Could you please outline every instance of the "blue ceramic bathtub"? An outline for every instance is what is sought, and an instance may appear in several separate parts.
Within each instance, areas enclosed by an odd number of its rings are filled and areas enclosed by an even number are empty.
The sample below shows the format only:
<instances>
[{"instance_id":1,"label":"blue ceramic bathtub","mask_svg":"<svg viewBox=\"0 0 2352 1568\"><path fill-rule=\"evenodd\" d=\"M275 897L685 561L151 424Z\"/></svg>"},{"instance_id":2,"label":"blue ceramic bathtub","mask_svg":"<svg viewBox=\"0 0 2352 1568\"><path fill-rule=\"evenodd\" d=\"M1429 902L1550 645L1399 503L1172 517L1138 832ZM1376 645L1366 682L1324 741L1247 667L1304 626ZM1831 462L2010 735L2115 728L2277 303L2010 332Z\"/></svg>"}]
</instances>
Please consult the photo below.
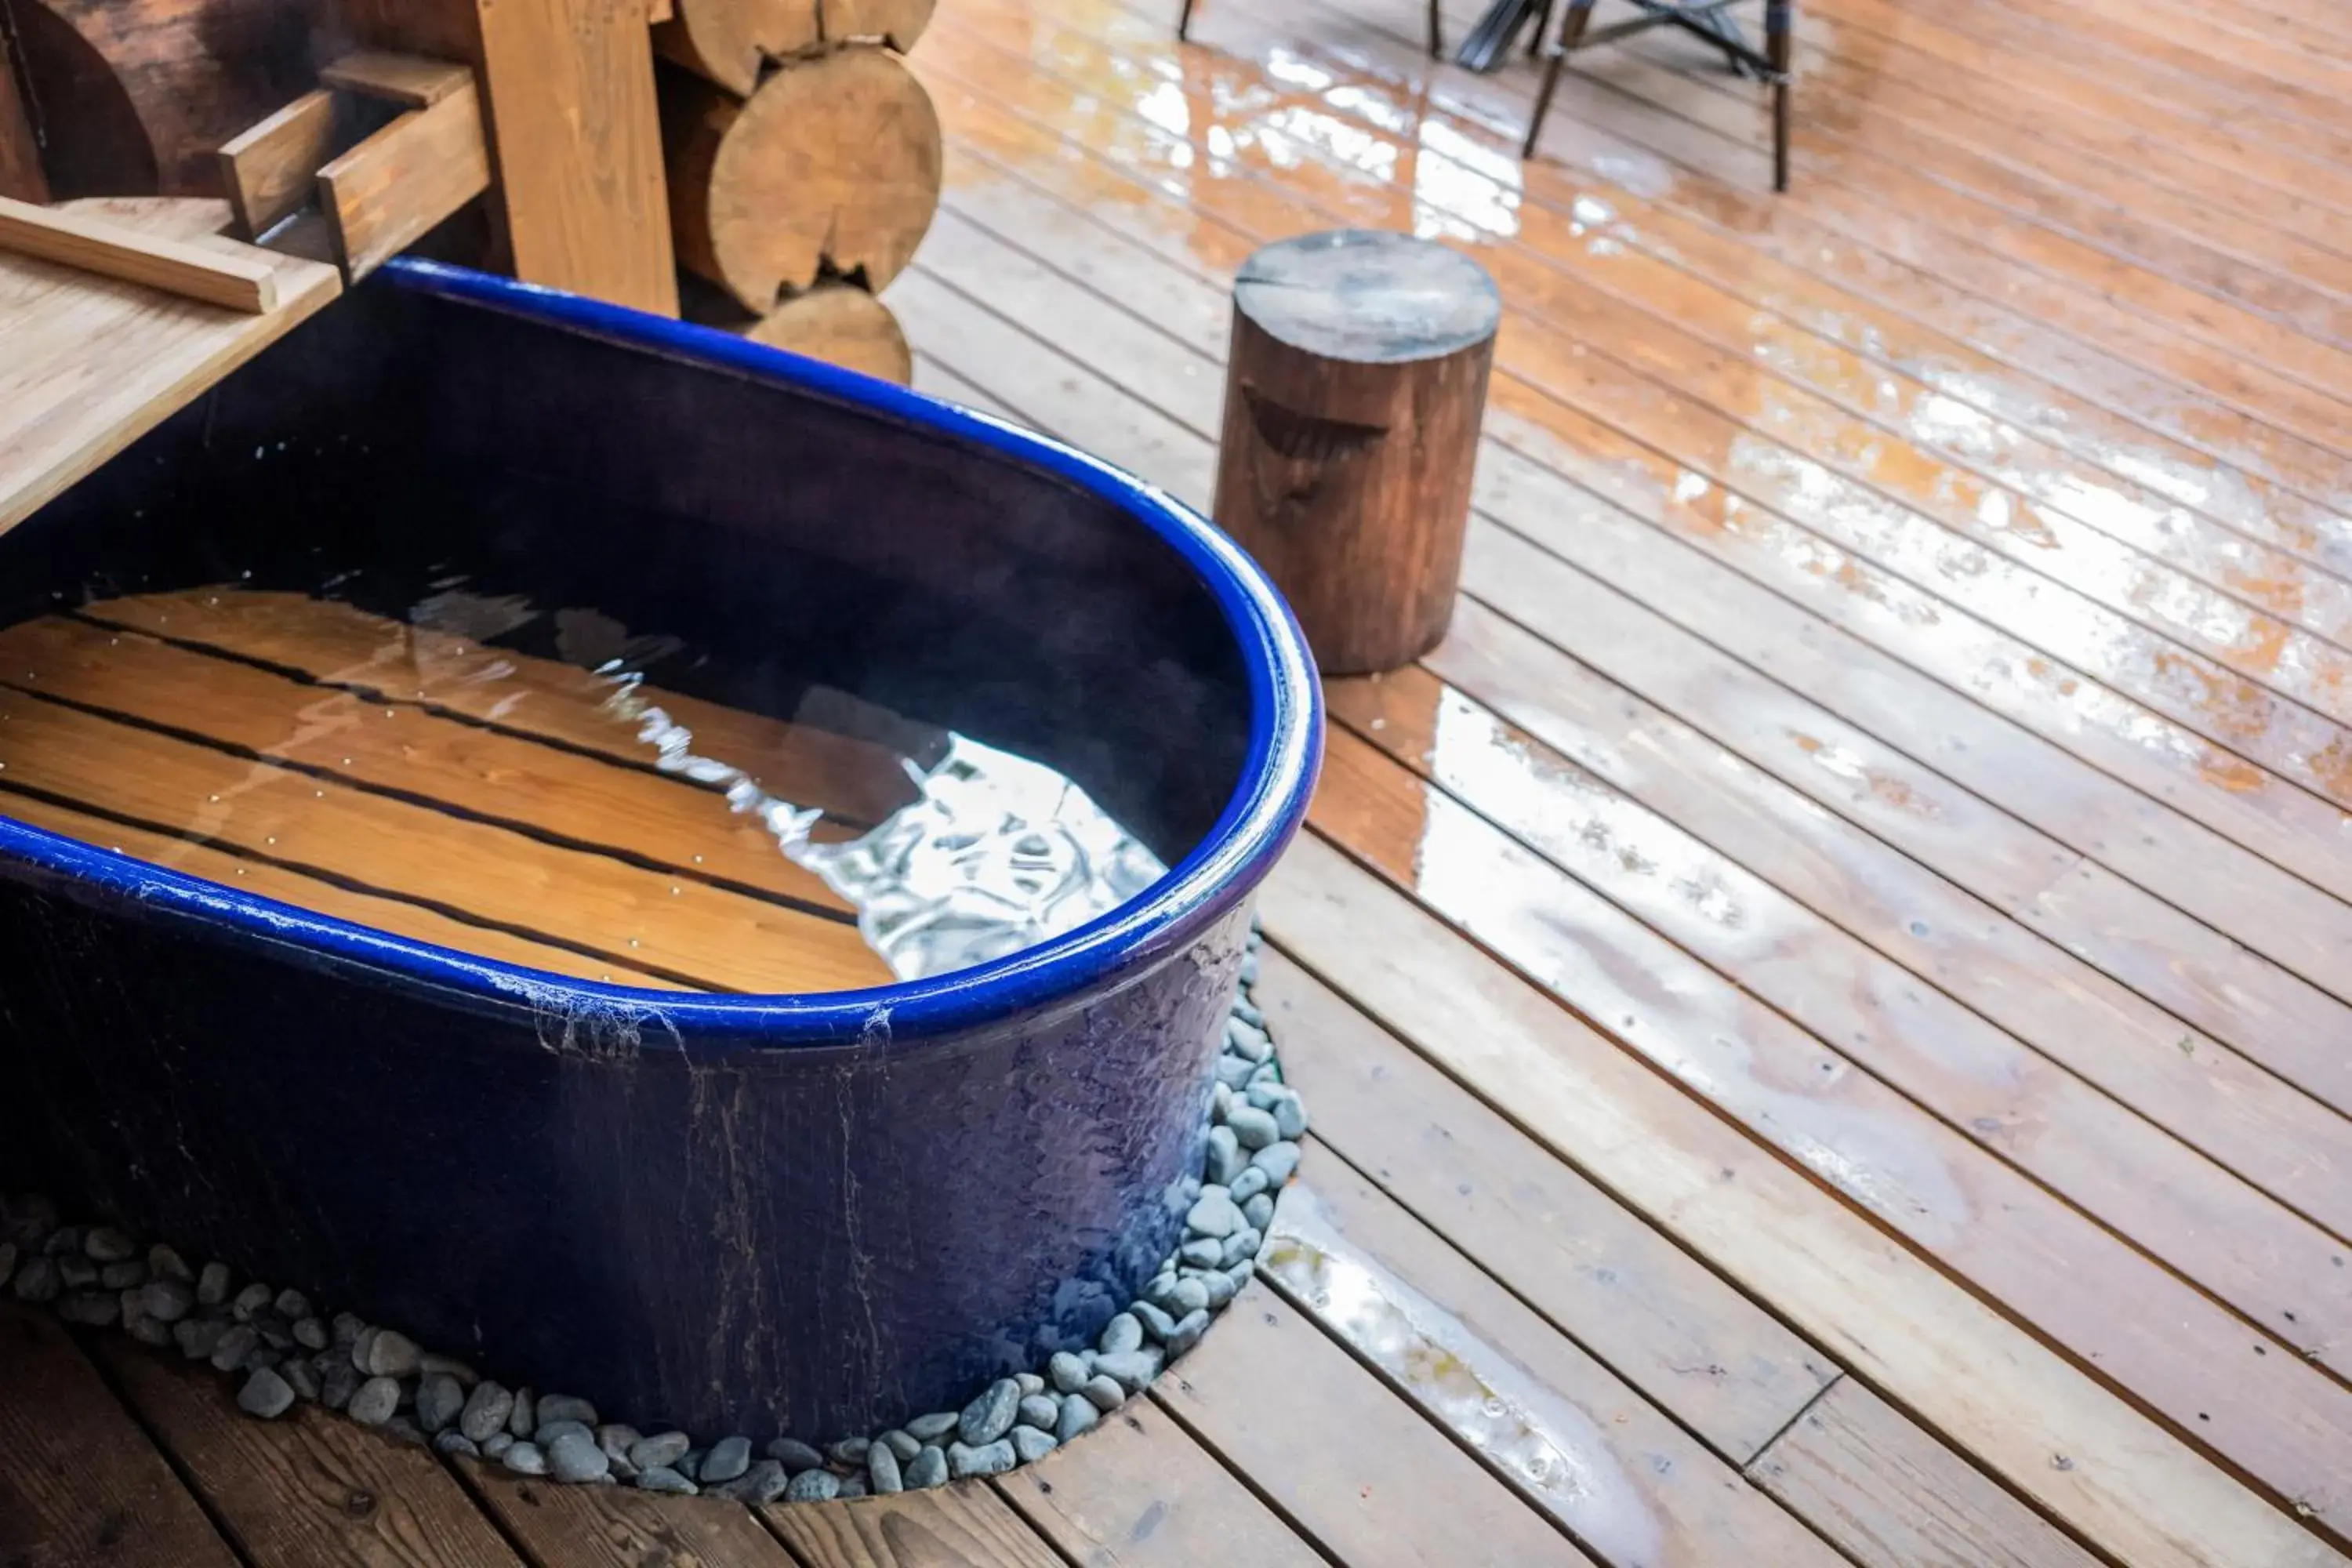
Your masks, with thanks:
<instances>
[{"instance_id":1,"label":"blue ceramic bathtub","mask_svg":"<svg viewBox=\"0 0 2352 1568\"><path fill-rule=\"evenodd\" d=\"M736 688L707 694L756 710L763 656L1060 768L1174 868L1145 896L1043 947L934 981L810 997L663 994L561 980L303 912L38 831L0 815L0 1184L38 1189L523 1380L700 1432L860 1433L964 1398L986 1378L1093 1335L1173 1246L1205 1112L1206 1074L1242 951L1249 895L1301 819L1317 765L1320 716L1309 659L1283 605L1244 557L1192 513L1082 455L900 390L716 334L442 267L398 263L0 542L0 624L39 612L61 584L129 592L206 582L331 550L436 550L443 540L638 626L687 627L729 653Z\"/></svg>"}]
</instances>

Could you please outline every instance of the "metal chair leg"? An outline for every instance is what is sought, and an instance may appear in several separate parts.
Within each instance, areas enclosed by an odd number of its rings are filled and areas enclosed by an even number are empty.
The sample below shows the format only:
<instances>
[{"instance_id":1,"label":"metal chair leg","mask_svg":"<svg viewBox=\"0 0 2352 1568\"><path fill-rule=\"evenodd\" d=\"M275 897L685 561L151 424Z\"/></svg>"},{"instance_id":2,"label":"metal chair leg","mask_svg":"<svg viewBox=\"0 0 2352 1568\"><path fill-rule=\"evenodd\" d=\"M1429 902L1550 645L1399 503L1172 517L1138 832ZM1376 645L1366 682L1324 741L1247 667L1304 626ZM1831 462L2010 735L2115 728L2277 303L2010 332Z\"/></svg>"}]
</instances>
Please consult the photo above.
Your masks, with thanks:
<instances>
[{"instance_id":1,"label":"metal chair leg","mask_svg":"<svg viewBox=\"0 0 2352 1568\"><path fill-rule=\"evenodd\" d=\"M1791 0L1768 0L1766 18L1767 53L1773 68L1774 185L1775 193L1785 193L1789 186L1790 153L1790 76L1792 58Z\"/></svg>"},{"instance_id":2,"label":"metal chair leg","mask_svg":"<svg viewBox=\"0 0 2352 1568\"><path fill-rule=\"evenodd\" d=\"M1177 33L1178 41L1188 41L1190 23L1194 10L1195 0L1183 0Z\"/></svg>"},{"instance_id":3,"label":"metal chair leg","mask_svg":"<svg viewBox=\"0 0 2352 1568\"><path fill-rule=\"evenodd\" d=\"M1547 58L1544 79L1535 104L1522 151L1523 159L1532 157L1566 60L1581 39L1596 0L1569 0L1569 9L1563 18L1559 40Z\"/></svg>"},{"instance_id":4,"label":"metal chair leg","mask_svg":"<svg viewBox=\"0 0 2352 1568\"><path fill-rule=\"evenodd\" d=\"M1444 44L1440 0L1430 0L1428 10L1428 38L1430 57L1433 59L1442 59L1444 56Z\"/></svg>"},{"instance_id":5,"label":"metal chair leg","mask_svg":"<svg viewBox=\"0 0 2352 1568\"><path fill-rule=\"evenodd\" d=\"M1531 59L1542 54L1544 34L1550 23L1555 0L1540 0L1540 5L1535 16L1535 21L1527 43L1527 53Z\"/></svg>"}]
</instances>

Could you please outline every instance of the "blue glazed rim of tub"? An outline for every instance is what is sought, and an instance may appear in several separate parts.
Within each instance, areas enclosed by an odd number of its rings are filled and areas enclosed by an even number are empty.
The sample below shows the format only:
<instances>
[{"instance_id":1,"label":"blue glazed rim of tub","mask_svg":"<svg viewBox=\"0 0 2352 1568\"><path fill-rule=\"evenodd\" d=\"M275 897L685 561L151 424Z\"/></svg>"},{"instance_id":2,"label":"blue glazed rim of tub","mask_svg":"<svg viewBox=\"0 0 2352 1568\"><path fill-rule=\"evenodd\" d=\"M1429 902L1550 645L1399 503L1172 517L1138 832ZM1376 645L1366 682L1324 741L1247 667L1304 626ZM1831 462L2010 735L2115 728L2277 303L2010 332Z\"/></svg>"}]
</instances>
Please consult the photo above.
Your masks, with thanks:
<instances>
[{"instance_id":1,"label":"blue glazed rim of tub","mask_svg":"<svg viewBox=\"0 0 2352 1568\"><path fill-rule=\"evenodd\" d=\"M1051 438L895 385L705 328L446 264L397 258L373 282L499 311L761 384L825 398L1033 467L1113 504L1174 550L1211 594L1240 647L1251 695L1250 738L1240 782L1212 829L1148 892L1087 924L1011 957L928 980L825 994L722 994L649 990L582 980L475 956L248 894L11 819L0 797L0 856L31 865L67 886L111 892L158 914L175 915L328 960L345 960L482 1003L656 1020L674 1035L755 1035L754 1047L912 1044L1088 999L1106 984L1183 949L1263 878L1302 824L1322 758L1320 685L1302 634L1286 602L1243 551L1191 507L1110 465Z\"/></svg>"}]
</instances>

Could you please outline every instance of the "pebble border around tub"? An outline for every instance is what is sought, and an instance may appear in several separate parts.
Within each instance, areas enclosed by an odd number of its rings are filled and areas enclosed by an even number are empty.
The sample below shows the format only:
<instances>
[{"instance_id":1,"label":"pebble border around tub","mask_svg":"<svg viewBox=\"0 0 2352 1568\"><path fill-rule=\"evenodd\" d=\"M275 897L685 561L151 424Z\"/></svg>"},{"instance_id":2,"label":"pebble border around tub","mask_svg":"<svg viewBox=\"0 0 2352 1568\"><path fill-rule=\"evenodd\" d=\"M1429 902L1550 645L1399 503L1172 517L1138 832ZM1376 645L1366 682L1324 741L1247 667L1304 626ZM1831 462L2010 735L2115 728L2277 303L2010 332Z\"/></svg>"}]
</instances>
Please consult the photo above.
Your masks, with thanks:
<instances>
[{"instance_id":1,"label":"pebble border around tub","mask_svg":"<svg viewBox=\"0 0 2352 1568\"><path fill-rule=\"evenodd\" d=\"M299 1291L236 1281L218 1261L195 1268L163 1243L142 1248L118 1228L61 1226L56 1207L39 1197L0 1198L0 1286L77 1325L121 1328L139 1341L245 1376L236 1402L249 1415L272 1420L311 1400L361 1423L501 1464L509 1471L572 1484L628 1483L648 1491L719 1496L748 1502L813 1500L926 1489L957 1479L999 1475L1039 1458L1091 1428L1191 1348L1251 1276L1279 1193L1296 1168L1307 1115L1297 1093L1286 1085L1253 993L1260 937L1254 928L1216 1071L1202 1186L1187 1216L1186 1238L1134 1304L1110 1320L1093 1352L1055 1353L1044 1370L997 1380L961 1410L926 1414L872 1437L847 1437L822 1447L779 1437L755 1455L751 1439L732 1435L705 1445L681 1432L603 1422L586 1399L509 1388L347 1312L328 1317Z\"/></svg>"}]
</instances>

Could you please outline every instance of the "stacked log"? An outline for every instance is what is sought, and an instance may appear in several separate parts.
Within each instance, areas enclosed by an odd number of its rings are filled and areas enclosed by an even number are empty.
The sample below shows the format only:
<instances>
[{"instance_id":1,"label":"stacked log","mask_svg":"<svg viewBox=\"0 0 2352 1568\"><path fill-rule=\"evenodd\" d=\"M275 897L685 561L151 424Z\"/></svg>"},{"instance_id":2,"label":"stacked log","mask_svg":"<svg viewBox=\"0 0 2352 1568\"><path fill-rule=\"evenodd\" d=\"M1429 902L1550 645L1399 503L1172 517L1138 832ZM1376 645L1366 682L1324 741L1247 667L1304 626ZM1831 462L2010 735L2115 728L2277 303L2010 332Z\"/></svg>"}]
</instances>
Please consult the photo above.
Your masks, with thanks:
<instances>
[{"instance_id":1,"label":"stacked log","mask_svg":"<svg viewBox=\"0 0 2352 1568\"><path fill-rule=\"evenodd\" d=\"M681 268L711 287L688 313L772 344L903 382L911 372L904 339L877 294L906 267L936 213L941 184L941 131L929 97L901 58L929 18L933 0L675 0L674 17L655 28L674 243Z\"/></svg>"}]
</instances>

